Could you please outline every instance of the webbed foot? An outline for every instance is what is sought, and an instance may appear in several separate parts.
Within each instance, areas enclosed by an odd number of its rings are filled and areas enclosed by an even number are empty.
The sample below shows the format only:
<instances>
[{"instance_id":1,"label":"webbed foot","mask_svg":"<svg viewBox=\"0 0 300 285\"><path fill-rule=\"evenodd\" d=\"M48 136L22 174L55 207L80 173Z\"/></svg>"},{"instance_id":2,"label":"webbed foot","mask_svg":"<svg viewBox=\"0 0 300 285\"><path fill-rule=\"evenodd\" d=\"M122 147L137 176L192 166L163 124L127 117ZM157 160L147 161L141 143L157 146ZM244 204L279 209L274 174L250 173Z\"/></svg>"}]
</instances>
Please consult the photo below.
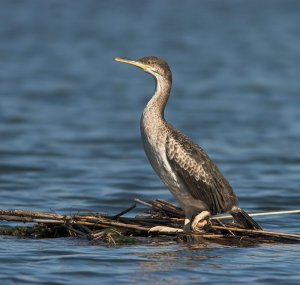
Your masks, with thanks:
<instances>
[{"instance_id":1,"label":"webbed foot","mask_svg":"<svg viewBox=\"0 0 300 285\"><path fill-rule=\"evenodd\" d=\"M191 230L194 232L203 232L203 230L204 226L208 224L208 222L206 218L210 216L210 212L206 211L202 211L201 213L195 216L191 225Z\"/></svg>"}]
</instances>

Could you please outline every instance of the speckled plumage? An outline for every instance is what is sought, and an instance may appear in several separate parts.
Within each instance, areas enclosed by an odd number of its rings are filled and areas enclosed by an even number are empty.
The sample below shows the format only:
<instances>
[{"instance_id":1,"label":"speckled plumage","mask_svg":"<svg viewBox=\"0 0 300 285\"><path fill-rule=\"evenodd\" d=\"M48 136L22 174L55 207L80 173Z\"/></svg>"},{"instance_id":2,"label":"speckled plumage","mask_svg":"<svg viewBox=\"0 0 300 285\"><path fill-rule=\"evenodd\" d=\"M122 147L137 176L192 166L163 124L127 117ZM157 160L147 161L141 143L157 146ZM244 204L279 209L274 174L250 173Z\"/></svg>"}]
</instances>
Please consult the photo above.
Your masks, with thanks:
<instances>
[{"instance_id":1,"label":"speckled plumage","mask_svg":"<svg viewBox=\"0 0 300 285\"><path fill-rule=\"evenodd\" d=\"M230 212L236 220L247 228L260 229L259 225L239 207L238 200L231 186L213 161L201 147L193 142L191 139L179 131L164 119L164 110L170 94L172 82L172 75L168 64L163 60L156 57L146 57L136 61L126 62L131 64L136 65L152 75L156 80L156 86L155 93L145 108L141 118L141 132L144 148L147 156L153 168L162 181L176 198L184 211L189 225L193 218L202 212L206 212L212 215L221 213Z\"/></svg>"},{"instance_id":2,"label":"speckled plumage","mask_svg":"<svg viewBox=\"0 0 300 285\"><path fill-rule=\"evenodd\" d=\"M174 172L176 172L178 178L191 195L191 199L202 200L205 204L205 209L213 215L226 212L231 211L233 206L238 206L238 201L231 187L214 162L213 162L202 148L196 144L189 138L170 125L169 124L170 133L166 141L166 150L167 158Z\"/></svg>"}]
</instances>

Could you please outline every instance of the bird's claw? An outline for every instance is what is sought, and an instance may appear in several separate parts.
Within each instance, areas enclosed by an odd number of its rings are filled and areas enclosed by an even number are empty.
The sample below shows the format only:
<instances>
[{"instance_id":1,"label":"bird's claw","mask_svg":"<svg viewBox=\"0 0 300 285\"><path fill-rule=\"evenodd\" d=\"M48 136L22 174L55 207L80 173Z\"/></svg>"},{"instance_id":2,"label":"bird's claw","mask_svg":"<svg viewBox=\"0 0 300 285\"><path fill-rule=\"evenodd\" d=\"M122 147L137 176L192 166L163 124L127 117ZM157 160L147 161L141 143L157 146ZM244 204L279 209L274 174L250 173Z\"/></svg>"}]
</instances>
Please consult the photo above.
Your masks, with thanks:
<instances>
[{"instance_id":1,"label":"bird's claw","mask_svg":"<svg viewBox=\"0 0 300 285\"><path fill-rule=\"evenodd\" d=\"M191 226L192 231L195 232L204 232L204 228L208 223L208 221L206 220L203 220L199 221L194 221Z\"/></svg>"},{"instance_id":2,"label":"bird's claw","mask_svg":"<svg viewBox=\"0 0 300 285\"><path fill-rule=\"evenodd\" d=\"M211 214L207 211L202 211L200 214L196 215L193 221L192 220L191 229L194 232L204 232L203 228L208 224L208 219L210 215Z\"/></svg>"}]
</instances>

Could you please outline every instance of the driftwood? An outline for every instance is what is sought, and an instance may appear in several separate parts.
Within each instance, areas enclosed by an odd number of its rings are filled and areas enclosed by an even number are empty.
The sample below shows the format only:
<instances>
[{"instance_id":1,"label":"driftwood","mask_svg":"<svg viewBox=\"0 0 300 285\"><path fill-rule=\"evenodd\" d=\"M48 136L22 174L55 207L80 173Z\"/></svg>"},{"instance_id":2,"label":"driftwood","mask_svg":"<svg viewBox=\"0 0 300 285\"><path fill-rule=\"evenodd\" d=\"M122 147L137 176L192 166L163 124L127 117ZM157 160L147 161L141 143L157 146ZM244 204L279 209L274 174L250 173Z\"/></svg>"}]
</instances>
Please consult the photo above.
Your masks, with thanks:
<instances>
[{"instance_id":1,"label":"driftwood","mask_svg":"<svg viewBox=\"0 0 300 285\"><path fill-rule=\"evenodd\" d=\"M213 217L205 227L202 232L196 233L186 233L178 231L162 230L149 230L154 227L161 226L176 228L182 228L184 218L184 214L182 210L174 205L163 200L146 201L135 199L135 204L118 214L113 216L109 216L100 214L86 215L80 214L66 215L18 210L0 210L0 220L9 222L30 223L30 226L16 226L12 227L6 223L0 229L0 234L5 235L14 235L20 237L26 237L43 238L72 236L83 237L95 241L105 242L111 245L148 241L145 237L166 237L170 240L185 241L200 244L198 243L212 242L230 245L253 245L263 243L300 243L300 234L293 234L260 230L253 230L245 229L231 222L223 222L222 219L228 219L228 216L218 217ZM137 203L147 207L148 213L132 217L125 217L126 214L136 207ZM299 212L295 211L285 212L272 212L268 214L283 214ZM266 215L269 213L260 213L257 215Z\"/></svg>"}]
</instances>

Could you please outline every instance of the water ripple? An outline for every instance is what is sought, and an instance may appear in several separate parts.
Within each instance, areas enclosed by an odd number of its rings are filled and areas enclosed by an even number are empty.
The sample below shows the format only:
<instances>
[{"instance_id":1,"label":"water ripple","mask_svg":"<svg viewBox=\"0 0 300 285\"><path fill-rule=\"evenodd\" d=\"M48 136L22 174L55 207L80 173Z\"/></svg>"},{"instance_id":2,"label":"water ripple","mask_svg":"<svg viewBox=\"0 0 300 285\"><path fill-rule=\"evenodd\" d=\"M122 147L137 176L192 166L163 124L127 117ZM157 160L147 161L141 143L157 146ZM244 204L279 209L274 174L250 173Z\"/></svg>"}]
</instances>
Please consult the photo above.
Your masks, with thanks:
<instances>
[{"instance_id":1,"label":"water ripple","mask_svg":"<svg viewBox=\"0 0 300 285\"><path fill-rule=\"evenodd\" d=\"M300 158L299 153L300 130L299 121L300 86L299 82L300 6L298 1L274 0L270 6L268 2L255 0L241 3L235 0L221 1L190 1L188 5L182 3L156 0L149 2L93 1L28 1L3 1L0 11L0 170L1 208L11 209L18 208L32 210L71 213L102 212L114 214L132 205L134 198L175 200L154 174L143 152L139 131L140 114L153 91L153 80L139 70L115 63L112 59L116 56L135 58L147 55L157 55L167 59L173 70L174 85L165 115L167 119L202 145L218 164L238 194L241 205L249 212L298 209L300 204L299 185ZM299 284L299 250L296 246L270 245L251 247L230 247L208 244L189 246L182 244L150 240L148 245L136 245L112 248L78 239L28 240L0 237L0 284L212 284L229 284L245 282L253 284ZM277 231L299 232L299 218L289 215L284 217L260 217L259 221L265 228ZM143 209L138 207L131 214L140 213Z\"/></svg>"}]
</instances>

